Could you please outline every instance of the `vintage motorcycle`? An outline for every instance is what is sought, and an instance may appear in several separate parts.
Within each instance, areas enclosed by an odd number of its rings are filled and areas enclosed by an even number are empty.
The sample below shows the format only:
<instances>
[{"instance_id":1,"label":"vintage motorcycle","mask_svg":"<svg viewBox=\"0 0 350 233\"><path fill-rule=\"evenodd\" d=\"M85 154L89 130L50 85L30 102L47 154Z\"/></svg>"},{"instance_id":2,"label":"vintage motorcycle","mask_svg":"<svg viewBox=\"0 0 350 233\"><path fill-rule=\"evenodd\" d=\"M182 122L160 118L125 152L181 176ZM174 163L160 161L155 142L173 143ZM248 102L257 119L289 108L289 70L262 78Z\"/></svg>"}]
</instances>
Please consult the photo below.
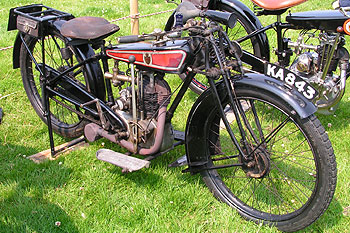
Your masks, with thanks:
<instances>
[{"instance_id":1,"label":"vintage motorcycle","mask_svg":"<svg viewBox=\"0 0 350 233\"><path fill-rule=\"evenodd\" d=\"M281 1L277 0L251 0L255 5L255 14L246 6L238 0L185 0L197 3L197 7L207 9L217 9L235 13L238 23L235 28L226 30L231 39L240 43L243 50L242 61L246 64L245 68L247 72L258 72L284 81L291 86L307 91L310 96L318 95L313 101L318 108L318 112L322 114L333 114L337 108L345 90L346 80L349 75L349 54L345 46L345 36L350 34L350 17L346 11L350 9L347 2L338 1L337 10L309 11L305 12L289 13L286 17L286 23L281 21L281 15L291 7L301 4L306 0ZM273 64L269 63L270 57L270 48L266 34L266 30L276 30L277 40L277 47L275 51L277 62ZM199 94L207 88L207 82L200 78L195 78L190 86L192 90ZM262 15L277 15L277 21L270 25L263 27L257 17ZM285 35L288 30L300 30L299 36L293 41ZM317 90L318 94L306 89L302 80L310 84ZM165 29L169 30L174 20L170 16Z\"/></svg>"},{"instance_id":2,"label":"vintage motorcycle","mask_svg":"<svg viewBox=\"0 0 350 233\"><path fill-rule=\"evenodd\" d=\"M238 43L231 40L223 29L222 23L234 29L237 18L236 14L211 10L203 11L188 2L177 6L176 27L170 31L156 30L149 34L119 37L119 45L106 44L104 39L118 31L119 27L102 18L94 17L82 17L74 18L71 14L38 4L14 8L10 12L8 30L19 30L13 50L13 68L20 68L25 91L36 113L48 125L52 155L56 153L52 135L53 131L65 137L77 137L83 134L90 141L105 138L129 150L128 155L105 149L99 150L96 154L98 159L117 165L125 172L131 172L149 166L150 161L179 145L185 144L188 166L183 172L199 173L215 197L233 207L246 219L277 226L280 230L293 231L304 228L314 222L328 207L334 194L336 182L336 161L331 144L323 127L314 115L316 108L300 90L290 87L280 80L260 74L244 72L241 60L242 51ZM171 121L195 74L205 75L210 86L197 99L188 114L185 133L173 129ZM187 76L173 92L165 78L167 74L183 74ZM145 159L135 158L132 154L146 155ZM305 82L305 88L315 89ZM111 60L114 64L110 72Z\"/></svg>"}]
</instances>

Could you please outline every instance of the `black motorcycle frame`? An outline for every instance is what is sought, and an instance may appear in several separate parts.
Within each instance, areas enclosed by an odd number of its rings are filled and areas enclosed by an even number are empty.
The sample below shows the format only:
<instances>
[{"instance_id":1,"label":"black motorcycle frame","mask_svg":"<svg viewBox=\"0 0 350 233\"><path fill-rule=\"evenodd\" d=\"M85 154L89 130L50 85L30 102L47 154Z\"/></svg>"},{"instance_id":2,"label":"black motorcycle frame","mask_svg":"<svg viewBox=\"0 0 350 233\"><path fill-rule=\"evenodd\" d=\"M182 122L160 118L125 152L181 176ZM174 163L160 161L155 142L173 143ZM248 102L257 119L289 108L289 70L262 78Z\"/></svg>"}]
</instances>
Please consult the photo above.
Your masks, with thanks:
<instances>
[{"instance_id":1,"label":"black motorcycle frame","mask_svg":"<svg viewBox=\"0 0 350 233\"><path fill-rule=\"evenodd\" d=\"M19 45L23 44L26 48L37 69L41 74L41 85L43 100L44 114L47 119L50 141L51 153L53 157L58 151L55 151L54 146L53 133L50 116L49 95L56 95L78 107L83 109L87 112L84 114L73 109L68 109L75 112L81 117L93 122L97 123L102 111L107 113L110 121L117 125L118 130L122 131L127 129L127 127L117 114L112 110L108 104L114 101L110 79L103 80L101 70L98 61L101 61L104 72L109 70L107 61L109 58L106 54L106 50L115 48L112 45L106 46L104 40L90 41L69 41L77 54L82 58L82 61L60 73L45 64L45 47L42 46L42 55L43 63L38 64L29 49L23 37L26 33L19 32L15 43L13 63L16 69L19 59ZM230 77L228 71L221 70L221 73L226 73L223 77L223 82L214 83L214 79L209 78L210 90L215 100L206 106L212 106L213 103L219 107L223 121L228 126L228 122L221 101L222 98L216 89L220 86L226 86L230 102L236 116L242 115L242 108L232 95L233 88L243 85L252 85L257 88L270 92L277 96L285 99L295 109L297 114L302 118L308 117L316 111L315 106L304 98L300 93L292 89L288 89L283 82L263 75L246 74L242 77ZM170 121L177 107L181 101L192 80L196 72L188 71L185 79L179 91L167 112L167 121ZM59 30L60 26L67 20L72 18L72 15L51 18L40 23L45 27L42 34L38 36L44 46L45 36L53 30ZM74 82L67 74L82 66L86 66L88 81L92 87L91 93ZM191 127L196 124L196 117L199 111L192 111L191 115L188 119L186 131L186 135L187 141L202 135L202 133L192 131ZM188 158L189 166L188 172L195 173L199 171L197 167L203 165L206 161L205 157L195 158ZM55 83L59 83L64 86L68 86L73 93L74 91L74 98L50 87ZM23 8L15 8L11 10L10 18L10 22L14 22L17 16L22 13ZM46 6L40 5L32 5L25 8L24 14L37 9ZM229 126L228 128L229 134L237 148L241 147ZM193 106L193 109L202 109L203 103L199 101L197 106ZM101 49L101 53L95 54L93 53L92 47ZM245 133L240 125L240 130L243 139ZM10 23L9 30L17 29ZM175 144L178 145L185 143L183 139L177 139L182 142ZM206 56L205 64L209 63L209 56ZM268 29L266 28L255 32L257 34ZM196 145L196 143L189 141L185 144ZM245 156L241 149L239 149L241 155ZM152 159L158 155L151 155ZM215 167L206 169L219 169ZM104 93L107 93L107 101L106 97ZM48 8L50 11L55 9ZM231 166L240 166L235 164ZM241 70L241 74L245 73ZM187 149L191 150L191 146Z\"/></svg>"}]
</instances>

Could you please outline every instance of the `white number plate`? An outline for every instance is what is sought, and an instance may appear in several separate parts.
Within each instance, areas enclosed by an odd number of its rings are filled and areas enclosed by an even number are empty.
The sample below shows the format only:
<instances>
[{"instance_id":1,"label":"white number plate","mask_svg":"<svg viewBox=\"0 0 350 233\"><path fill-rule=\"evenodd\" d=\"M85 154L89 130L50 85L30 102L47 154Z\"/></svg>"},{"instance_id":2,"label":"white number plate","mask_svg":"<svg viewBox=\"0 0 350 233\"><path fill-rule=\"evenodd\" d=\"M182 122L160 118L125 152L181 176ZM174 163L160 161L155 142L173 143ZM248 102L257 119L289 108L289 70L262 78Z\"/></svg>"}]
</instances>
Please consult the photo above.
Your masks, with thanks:
<instances>
[{"instance_id":1,"label":"white number plate","mask_svg":"<svg viewBox=\"0 0 350 233\"><path fill-rule=\"evenodd\" d=\"M295 87L298 92L300 93L309 100L311 100L315 98L318 94L318 93L310 84L305 81L300 77L292 72L279 66L270 63L266 63L264 67L264 71L265 75L283 81L290 86Z\"/></svg>"}]
</instances>

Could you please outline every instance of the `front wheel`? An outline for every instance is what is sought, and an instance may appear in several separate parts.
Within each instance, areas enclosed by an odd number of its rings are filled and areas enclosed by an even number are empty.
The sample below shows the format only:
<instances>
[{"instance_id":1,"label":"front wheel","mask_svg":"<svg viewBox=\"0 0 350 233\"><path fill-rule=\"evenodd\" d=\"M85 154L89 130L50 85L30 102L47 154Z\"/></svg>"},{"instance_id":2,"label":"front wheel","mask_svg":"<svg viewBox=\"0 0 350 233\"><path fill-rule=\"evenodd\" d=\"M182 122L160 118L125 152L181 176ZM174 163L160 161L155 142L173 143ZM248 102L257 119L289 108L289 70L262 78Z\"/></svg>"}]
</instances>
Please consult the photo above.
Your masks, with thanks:
<instances>
[{"instance_id":1,"label":"front wheel","mask_svg":"<svg viewBox=\"0 0 350 233\"><path fill-rule=\"evenodd\" d=\"M332 147L328 137L318 119L312 115L305 119L300 119L286 103L269 93L259 90L244 88L237 88L236 93L243 110L241 114L243 126L246 136L246 142L244 147L244 139L239 132L236 120L229 105L224 101L225 111L232 130L240 143L245 156L239 155L216 108L209 112L206 118L206 140L205 144L208 158L208 164L204 166L205 170L201 172L202 178L215 197L234 208L246 219L277 226L282 231L294 231L305 228L321 216L330 204L335 190L336 180L336 163Z\"/></svg>"}]
</instances>

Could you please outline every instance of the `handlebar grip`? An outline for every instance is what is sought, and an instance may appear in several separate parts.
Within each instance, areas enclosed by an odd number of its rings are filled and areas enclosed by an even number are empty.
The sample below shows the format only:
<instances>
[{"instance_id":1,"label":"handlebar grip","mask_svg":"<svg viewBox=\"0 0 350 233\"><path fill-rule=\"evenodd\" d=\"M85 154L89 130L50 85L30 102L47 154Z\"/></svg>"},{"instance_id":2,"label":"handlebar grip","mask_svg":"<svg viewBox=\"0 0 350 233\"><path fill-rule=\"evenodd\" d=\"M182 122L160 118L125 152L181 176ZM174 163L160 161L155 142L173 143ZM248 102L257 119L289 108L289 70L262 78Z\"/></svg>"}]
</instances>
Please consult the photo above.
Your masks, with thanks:
<instances>
[{"instance_id":1,"label":"handlebar grip","mask_svg":"<svg viewBox=\"0 0 350 233\"><path fill-rule=\"evenodd\" d=\"M127 36L122 36L117 38L119 39L117 39L119 43L130 43L142 41L145 39L143 38L138 35L129 35Z\"/></svg>"}]
</instances>

